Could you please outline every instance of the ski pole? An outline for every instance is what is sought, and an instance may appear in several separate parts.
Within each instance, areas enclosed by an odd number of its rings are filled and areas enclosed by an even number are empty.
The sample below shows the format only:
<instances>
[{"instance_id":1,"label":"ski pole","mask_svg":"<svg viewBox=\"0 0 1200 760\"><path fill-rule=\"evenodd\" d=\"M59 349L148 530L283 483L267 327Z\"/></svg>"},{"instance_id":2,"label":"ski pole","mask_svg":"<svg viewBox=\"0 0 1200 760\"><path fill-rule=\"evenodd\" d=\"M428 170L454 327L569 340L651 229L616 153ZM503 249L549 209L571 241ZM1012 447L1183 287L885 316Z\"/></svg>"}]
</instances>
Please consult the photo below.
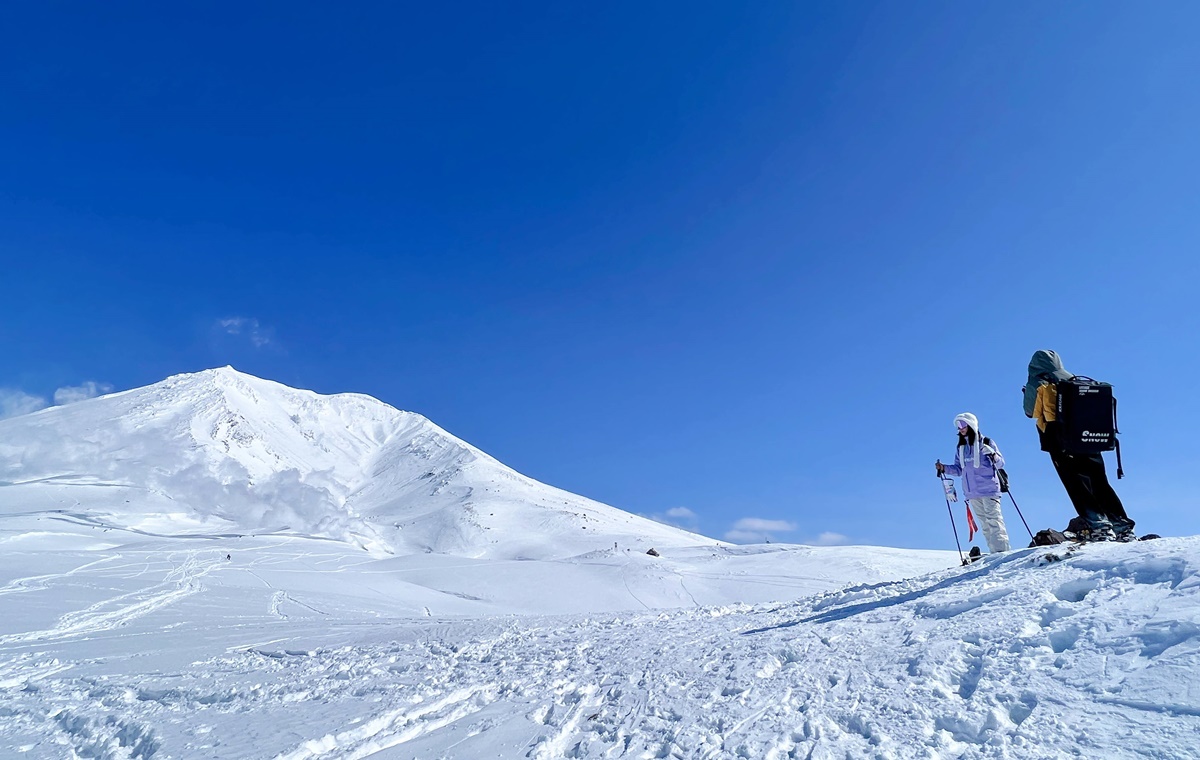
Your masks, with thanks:
<instances>
[{"instance_id":1,"label":"ski pole","mask_svg":"<svg viewBox=\"0 0 1200 760\"><path fill-rule=\"evenodd\" d=\"M1008 494L1013 503L1015 508L1032 540L1034 540L1034 536L1025 519L1011 491L1011 486L1006 481L1001 488ZM991 455L991 459L994 469L996 464L995 455Z\"/></svg>"},{"instance_id":2,"label":"ski pole","mask_svg":"<svg viewBox=\"0 0 1200 760\"><path fill-rule=\"evenodd\" d=\"M939 469L938 476L939 480L943 481L943 490L947 508L955 539L957 549L961 564L964 566L968 564L967 560L963 556L962 550L957 531L950 502L949 493L945 487L944 482L946 479ZM941 464L939 459L937 463L939 465Z\"/></svg>"},{"instance_id":3,"label":"ski pole","mask_svg":"<svg viewBox=\"0 0 1200 760\"><path fill-rule=\"evenodd\" d=\"M1012 493L1010 485L1008 492L1008 494L1015 508L1032 540L1035 538L1025 519Z\"/></svg>"}]
</instances>

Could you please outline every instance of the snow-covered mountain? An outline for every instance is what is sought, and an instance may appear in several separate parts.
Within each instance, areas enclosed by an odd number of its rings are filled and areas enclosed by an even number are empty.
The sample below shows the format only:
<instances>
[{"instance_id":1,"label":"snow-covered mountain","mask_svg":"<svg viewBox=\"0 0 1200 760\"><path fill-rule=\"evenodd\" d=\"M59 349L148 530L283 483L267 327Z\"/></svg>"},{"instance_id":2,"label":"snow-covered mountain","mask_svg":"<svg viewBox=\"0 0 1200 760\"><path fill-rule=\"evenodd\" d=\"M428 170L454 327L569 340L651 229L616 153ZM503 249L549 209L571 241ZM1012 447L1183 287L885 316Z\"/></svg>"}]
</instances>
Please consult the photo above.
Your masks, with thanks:
<instances>
[{"instance_id":1,"label":"snow-covered mountain","mask_svg":"<svg viewBox=\"0 0 1200 760\"><path fill-rule=\"evenodd\" d=\"M355 394L321 395L257 378L227 367L173 377L153 385L0 422L0 509L2 513L58 510L94 524L161 534L286 534L324 537L352 543L379 553L407 554L425 552L498 559L567 557L617 546L643 550L721 543L628 513L527 478L415 413L400 411L369 396Z\"/></svg>"},{"instance_id":2,"label":"snow-covered mountain","mask_svg":"<svg viewBox=\"0 0 1200 760\"><path fill-rule=\"evenodd\" d=\"M132 759L345 758L473 760L477 758L963 758L1192 757L1200 730L1200 538L1019 550L959 568L955 553L867 547L730 546L652 522L527 479L421 417L357 395L322 396L240 374L226 367L0 423L0 757Z\"/></svg>"},{"instance_id":3,"label":"snow-covered mountain","mask_svg":"<svg viewBox=\"0 0 1200 760\"><path fill-rule=\"evenodd\" d=\"M160 552L204 543L220 556L267 551L262 539L288 540L285 557L321 556L337 595L369 595L377 608L402 615L544 613L685 606L738 601L766 601L826 590L848 583L888 580L950 563L947 553L876 549L871 559L839 547L732 546L622 511L527 478L421 417L358 394L321 395L246 375L228 367L172 377L156 384L0 422L0 536L9 536L10 546L43 546L116 552L151 542ZM331 572L348 564L363 570L347 575Z\"/></svg>"}]
</instances>

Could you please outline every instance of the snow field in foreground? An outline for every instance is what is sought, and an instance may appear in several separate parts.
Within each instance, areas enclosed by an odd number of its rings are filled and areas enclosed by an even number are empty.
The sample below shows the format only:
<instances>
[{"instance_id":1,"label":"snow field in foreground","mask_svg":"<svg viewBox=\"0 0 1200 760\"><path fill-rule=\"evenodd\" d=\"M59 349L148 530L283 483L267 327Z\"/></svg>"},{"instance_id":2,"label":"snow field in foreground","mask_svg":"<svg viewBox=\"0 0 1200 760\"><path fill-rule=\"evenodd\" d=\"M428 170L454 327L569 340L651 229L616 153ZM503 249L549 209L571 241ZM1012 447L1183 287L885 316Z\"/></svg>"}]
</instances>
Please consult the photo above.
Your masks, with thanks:
<instances>
[{"instance_id":1,"label":"snow field in foreground","mask_svg":"<svg viewBox=\"0 0 1200 760\"><path fill-rule=\"evenodd\" d=\"M239 583L249 576L182 540L170 560L111 572L136 553L99 552L90 567L72 570L65 565L0 582L0 755L19 757L176 758L753 758L1191 757L1200 735L1200 537L1133 544L1023 550L907 580L863 584L790 602L558 616L413 617L366 590L359 597L338 592L321 572L302 577L303 568L340 567L338 575L369 581L332 556L275 553L255 571L264 578L257 590ZM560 568L546 562L545 582L559 594L552 575Z\"/></svg>"}]
</instances>

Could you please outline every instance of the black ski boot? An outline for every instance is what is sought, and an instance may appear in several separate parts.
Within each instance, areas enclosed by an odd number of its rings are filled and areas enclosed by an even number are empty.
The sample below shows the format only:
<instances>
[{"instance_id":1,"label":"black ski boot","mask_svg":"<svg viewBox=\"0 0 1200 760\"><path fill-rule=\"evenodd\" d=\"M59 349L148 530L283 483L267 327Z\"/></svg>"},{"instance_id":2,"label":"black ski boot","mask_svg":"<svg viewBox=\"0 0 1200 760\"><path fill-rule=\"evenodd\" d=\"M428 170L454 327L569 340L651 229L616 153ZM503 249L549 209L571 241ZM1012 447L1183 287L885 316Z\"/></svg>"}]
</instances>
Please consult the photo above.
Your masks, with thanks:
<instances>
[{"instance_id":1,"label":"black ski boot","mask_svg":"<svg viewBox=\"0 0 1200 760\"><path fill-rule=\"evenodd\" d=\"M1118 540L1114 530L1109 526L1104 526L1097 528L1089 528L1082 536L1082 541L1087 543L1098 542L1114 542Z\"/></svg>"}]
</instances>

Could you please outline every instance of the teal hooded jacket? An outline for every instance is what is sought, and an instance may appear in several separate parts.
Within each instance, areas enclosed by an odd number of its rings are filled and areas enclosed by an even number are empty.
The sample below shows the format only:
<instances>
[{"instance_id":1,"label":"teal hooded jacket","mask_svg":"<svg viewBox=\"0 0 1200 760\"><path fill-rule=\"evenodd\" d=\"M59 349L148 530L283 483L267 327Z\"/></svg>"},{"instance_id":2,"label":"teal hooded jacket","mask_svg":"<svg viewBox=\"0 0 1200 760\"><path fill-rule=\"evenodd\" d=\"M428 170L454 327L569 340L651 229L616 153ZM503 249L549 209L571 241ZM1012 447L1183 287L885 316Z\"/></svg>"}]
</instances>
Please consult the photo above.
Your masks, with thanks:
<instances>
[{"instance_id":1,"label":"teal hooded jacket","mask_svg":"<svg viewBox=\"0 0 1200 760\"><path fill-rule=\"evenodd\" d=\"M1071 379L1074 375L1066 371L1057 353L1051 350L1039 350L1034 352L1029 363L1027 381L1023 390L1024 394L1024 412L1027 417L1032 417L1036 400L1038 387L1044 381L1057 381Z\"/></svg>"}]
</instances>

